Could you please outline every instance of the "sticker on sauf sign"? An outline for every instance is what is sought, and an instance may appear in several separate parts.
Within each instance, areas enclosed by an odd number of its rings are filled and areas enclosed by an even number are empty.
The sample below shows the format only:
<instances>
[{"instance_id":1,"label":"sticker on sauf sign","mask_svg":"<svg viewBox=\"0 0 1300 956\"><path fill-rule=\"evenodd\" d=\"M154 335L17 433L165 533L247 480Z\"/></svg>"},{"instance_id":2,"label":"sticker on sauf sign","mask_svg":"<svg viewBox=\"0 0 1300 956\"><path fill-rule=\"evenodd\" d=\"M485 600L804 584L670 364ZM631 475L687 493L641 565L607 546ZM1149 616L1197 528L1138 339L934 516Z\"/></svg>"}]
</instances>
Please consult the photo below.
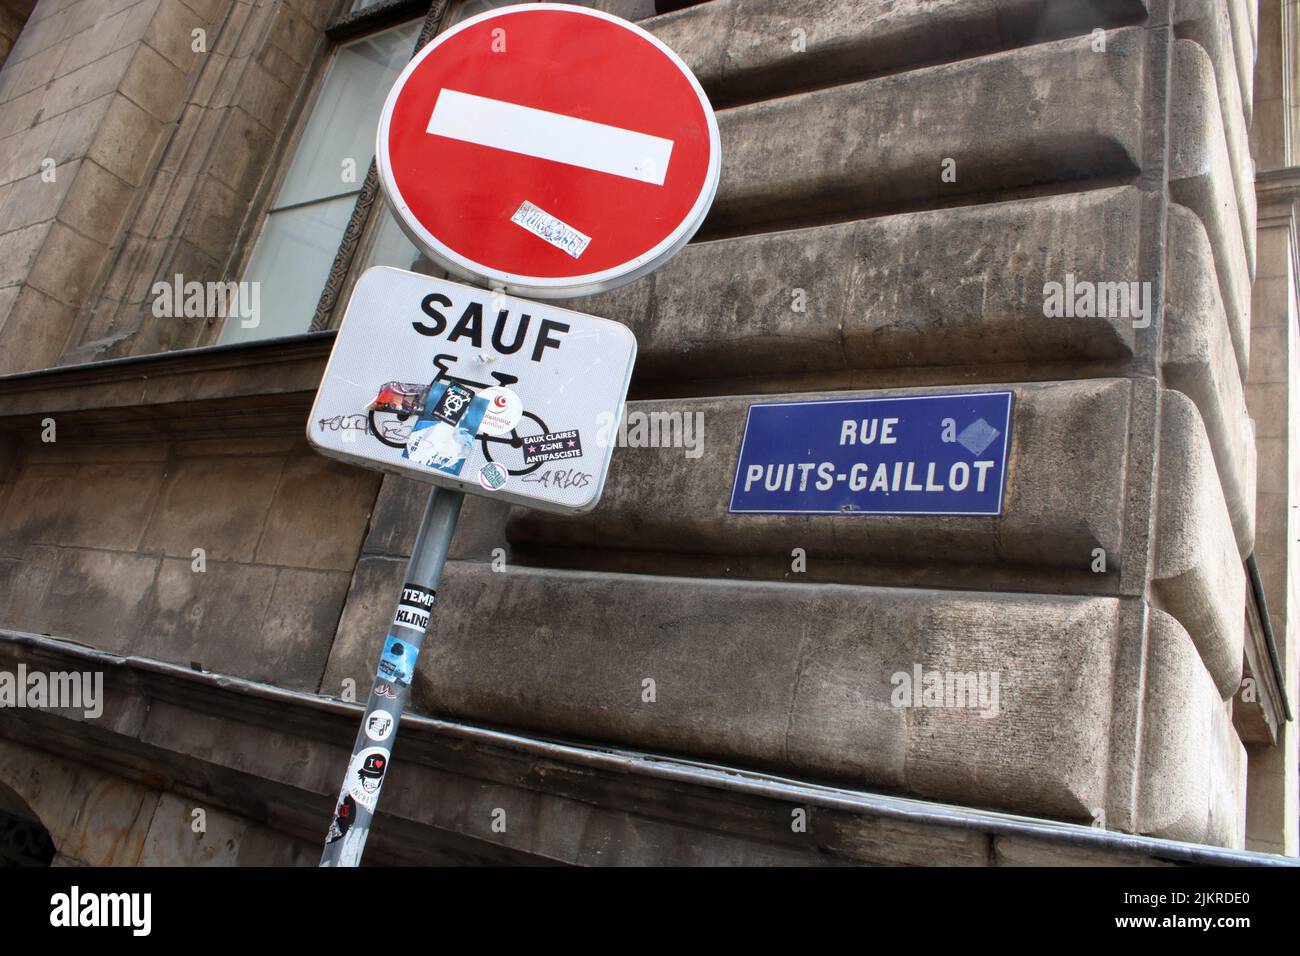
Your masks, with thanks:
<instances>
[{"instance_id":1,"label":"sticker on sauf sign","mask_svg":"<svg viewBox=\"0 0 1300 956\"><path fill-rule=\"evenodd\" d=\"M996 515L1001 513L1014 395L1006 391L865 399L830 400L750 406L737 463L729 511L733 513Z\"/></svg>"},{"instance_id":2,"label":"sticker on sauf sign","mask_svg":"<svg viewBox=\"0 0 1300 956\"><path fill-rule=\"evenodd\" d=\"M402 455L414 463L439 470L450 475L458 475L475 442L476 431L488 407L488 402L469 389L457 383L436 383L431 387L428 399L429 405L412 430Z\"/></svg>"},{"instance_id":3,"label":"sticker on sauf sign","mask_svg":"<svg viewBox=\"0 0 1300 956\"><path fill-rule=\"evenodd\" d=\"M564 460L581 457L583 453L579 433L575 430L570 430L545 434L526 443L524 449L525 464L530 465L557 460Z\"/></svg>"}]
</instances>

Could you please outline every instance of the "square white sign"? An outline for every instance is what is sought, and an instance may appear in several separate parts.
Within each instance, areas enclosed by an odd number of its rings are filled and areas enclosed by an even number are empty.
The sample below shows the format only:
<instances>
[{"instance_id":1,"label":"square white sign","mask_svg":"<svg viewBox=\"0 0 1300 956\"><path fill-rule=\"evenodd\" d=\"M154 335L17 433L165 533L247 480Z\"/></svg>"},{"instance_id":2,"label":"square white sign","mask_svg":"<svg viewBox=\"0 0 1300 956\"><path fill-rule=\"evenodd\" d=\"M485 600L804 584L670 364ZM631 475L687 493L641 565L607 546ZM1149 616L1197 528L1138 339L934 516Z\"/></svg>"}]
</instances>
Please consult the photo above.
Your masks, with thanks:
<instances>
[{"instance_id":1,"label":"square white sign","mask_svg":"<svg viewBox=\"0 0 1300 956\"><path fill-rule=\"evenodd\" d=\"M570 513L591 510L600 500L636 355L636 337L617 322L389 267L367 269L355 285L308 422L308 441L321 453L350 463L548 511Z\"/></svg>"}]
</instances>

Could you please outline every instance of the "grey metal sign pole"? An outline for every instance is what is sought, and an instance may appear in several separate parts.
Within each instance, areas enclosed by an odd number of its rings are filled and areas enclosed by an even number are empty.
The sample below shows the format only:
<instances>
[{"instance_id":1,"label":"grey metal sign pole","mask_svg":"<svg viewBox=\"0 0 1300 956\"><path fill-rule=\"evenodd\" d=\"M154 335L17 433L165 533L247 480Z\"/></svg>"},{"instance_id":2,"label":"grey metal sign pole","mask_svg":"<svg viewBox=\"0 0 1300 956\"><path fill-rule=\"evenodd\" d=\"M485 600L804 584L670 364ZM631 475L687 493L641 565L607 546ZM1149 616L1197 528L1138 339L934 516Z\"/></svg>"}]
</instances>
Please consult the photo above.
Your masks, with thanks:
<instances>
[{"instance_id":1,"label":"grey metal sign pole","mask_svg":"<svg viewBox=\"0 0 1300 956\"><path fill-rule=\"evenodd\" d=\"M380 794L390 766L392 748L413 677L415 665L430 617L463 498L461 491L432 488L413 547L395 618L390 628L339 795L321 859L320 867L359 866Z\"/></svg>"}]
</instances>

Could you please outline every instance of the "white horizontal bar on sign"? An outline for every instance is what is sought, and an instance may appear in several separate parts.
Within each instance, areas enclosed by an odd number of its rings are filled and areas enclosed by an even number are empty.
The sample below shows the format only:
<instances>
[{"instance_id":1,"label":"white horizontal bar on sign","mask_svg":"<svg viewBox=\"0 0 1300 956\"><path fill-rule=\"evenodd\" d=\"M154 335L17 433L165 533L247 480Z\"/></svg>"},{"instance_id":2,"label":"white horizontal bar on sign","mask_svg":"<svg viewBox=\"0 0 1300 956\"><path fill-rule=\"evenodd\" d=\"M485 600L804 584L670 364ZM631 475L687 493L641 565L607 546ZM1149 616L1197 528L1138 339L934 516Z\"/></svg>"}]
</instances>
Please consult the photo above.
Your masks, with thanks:
<instances>
[{"instance_id":1,"label":"white horizontal bar on sign","mask_svg":"<svg viewBox=\"0 0 1300 956\"><path fill-rule=\"evenodd\" d=\"M427 133L663 186L673 145L672 140L573 117L444 88L440 92L426 129Z\"/></svg>"}]
</instances>

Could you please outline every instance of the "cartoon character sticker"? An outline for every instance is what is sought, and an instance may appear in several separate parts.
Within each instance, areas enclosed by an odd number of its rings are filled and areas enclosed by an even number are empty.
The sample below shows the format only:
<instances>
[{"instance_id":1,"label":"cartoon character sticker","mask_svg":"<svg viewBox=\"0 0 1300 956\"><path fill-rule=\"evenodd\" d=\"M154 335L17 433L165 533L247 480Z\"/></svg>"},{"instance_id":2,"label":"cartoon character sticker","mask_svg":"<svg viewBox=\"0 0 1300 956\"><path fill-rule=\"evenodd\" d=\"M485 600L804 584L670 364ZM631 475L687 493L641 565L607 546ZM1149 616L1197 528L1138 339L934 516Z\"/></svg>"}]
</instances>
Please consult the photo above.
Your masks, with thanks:
<instances>
[{"instance_id":1,"label":"cartoon character sticker","mask_svg":"<svg viewBox=\"0 0 1300 956\"><path fill-rule=\"evenodd\" d=\"M389 763L390 753L387 749L380 747L371 747L362 751L355 756L348 770L348 792L359 805L373 812L377 804L378 798Z\"/></svg>"}]
</instances>

